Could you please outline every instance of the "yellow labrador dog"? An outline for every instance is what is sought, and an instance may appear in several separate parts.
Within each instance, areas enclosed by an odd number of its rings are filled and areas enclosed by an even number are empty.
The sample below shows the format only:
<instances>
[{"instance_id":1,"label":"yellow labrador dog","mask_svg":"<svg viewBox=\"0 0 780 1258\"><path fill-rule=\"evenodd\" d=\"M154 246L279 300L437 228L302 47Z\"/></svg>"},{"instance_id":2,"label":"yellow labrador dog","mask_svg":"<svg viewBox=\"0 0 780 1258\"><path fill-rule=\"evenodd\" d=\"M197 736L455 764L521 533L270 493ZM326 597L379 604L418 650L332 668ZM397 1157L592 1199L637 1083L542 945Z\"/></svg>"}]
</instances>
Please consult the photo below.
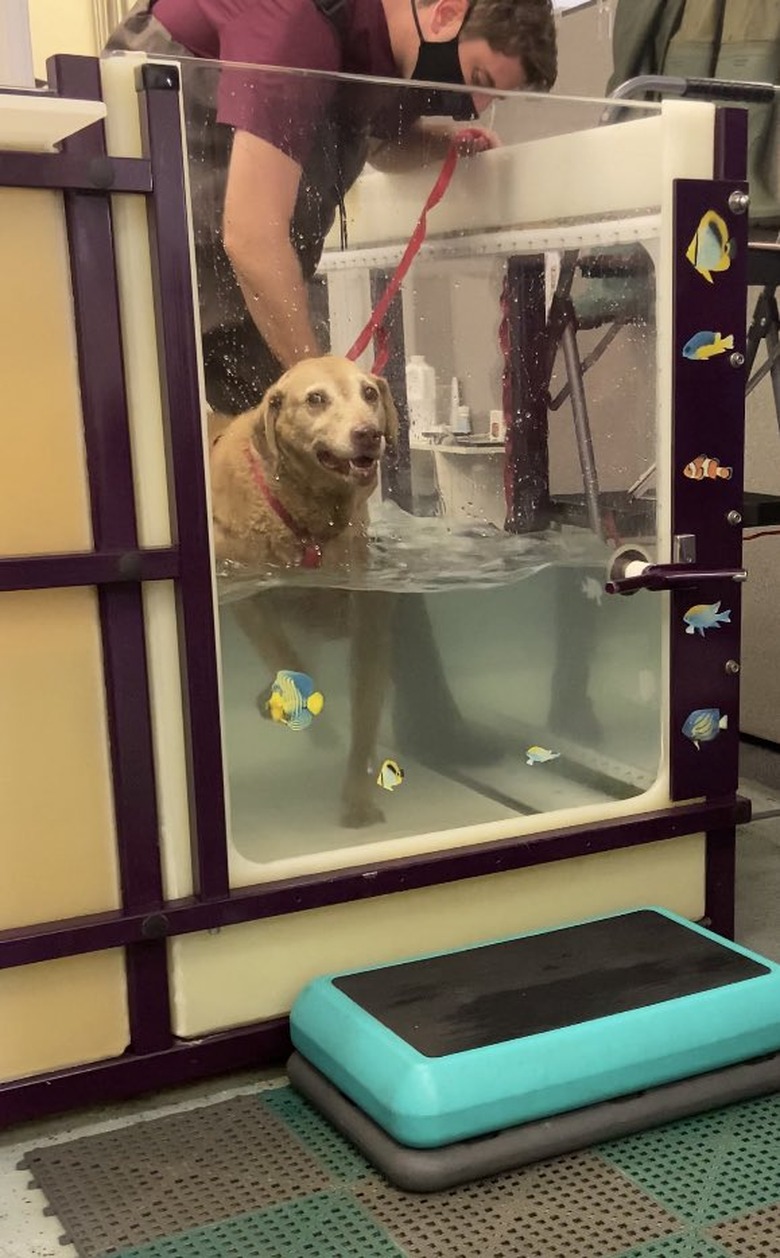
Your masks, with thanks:
<instances>
[{"instance_id":1,"label":"yellow labrador dog","mask_svg":"<svg viewBox=\"0 0 780 1258\"><path fill-rule=\"evenodd\" d=\"M398 418L387 383L337 356L300 361L267 391L259 407L231 419L213 415L209 426L213 530L217 560L231 560L253 568L291 569L299 566L332 570L362 567L366 560L367 501L377 486L379 459L397 437ZM348 607L347 627L351 637L351 732L349 757L342 792L344 825L361 826L382 819L372 767L389 666L390 619L381 594L363 592L357 597L336 589L317 592L316 605L319 612L325 602L338 617ZM269 590L234 604L235 616L274 675L280 668L308 672L292 646L283 620L292 605L288 591ZM315 600L303 589L301 611L308 619Z\"/></svg>"}]
</instances>

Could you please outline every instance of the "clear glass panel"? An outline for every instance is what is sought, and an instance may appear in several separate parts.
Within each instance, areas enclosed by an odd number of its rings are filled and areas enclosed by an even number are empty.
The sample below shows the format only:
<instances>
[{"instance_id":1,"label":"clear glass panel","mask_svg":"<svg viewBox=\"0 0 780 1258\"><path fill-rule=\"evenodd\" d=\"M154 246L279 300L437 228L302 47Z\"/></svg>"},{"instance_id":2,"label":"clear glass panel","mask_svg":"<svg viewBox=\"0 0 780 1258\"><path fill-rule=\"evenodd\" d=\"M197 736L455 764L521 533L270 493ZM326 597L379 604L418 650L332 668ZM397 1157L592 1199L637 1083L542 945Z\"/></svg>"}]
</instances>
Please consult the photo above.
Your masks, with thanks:
<instances>
[{"instance_id":1,"label":"clear glass panel","mask_svg":"<svg viewBox=\"0 0 780 1258\"><path fill-rule=\"evenodd\" d=\"M382 463L381 486L369 499L368 549L361 561L306 567L310 513L327 492L321 469L363 485L353 463L328 447L328 399L319 398L316 443L282 418L288 395L240 429L224 428L215 497L219 568L225 733L235 879L242 882L523 832L533 835L550 813L595 817L653 785L660 759L661 600L609 598L602 587L615 546L638 541L652 554L656 531L652 468L656 454L654 262L660 185L653 164L653 108L627 108L611 142L621 179L603 187L580 151L603 152L602 103L516 94L490 103L482 118L503 143L496 151L463 157L389 317L388 379L401 424L396 452ZM408 85L189 62L184 79L208 397L214 409L233 415L256 405L280 372L253 326L253 278L239 291L220 239L231 132L219 115L253 130L305 169L290 233L307 280L312 318L323 350L345 355L400 261L445 151L426 138L422 172L398 171L416 119L439 107L428 90ZM563 342L576 314L582 378ZM286 478L303 474L312 467L311 494L287 494ZM288 564L268 556L269 538L286 532ZM257 529L246 513L251 498L265 522Z\"/></svg>"}]
</instances>

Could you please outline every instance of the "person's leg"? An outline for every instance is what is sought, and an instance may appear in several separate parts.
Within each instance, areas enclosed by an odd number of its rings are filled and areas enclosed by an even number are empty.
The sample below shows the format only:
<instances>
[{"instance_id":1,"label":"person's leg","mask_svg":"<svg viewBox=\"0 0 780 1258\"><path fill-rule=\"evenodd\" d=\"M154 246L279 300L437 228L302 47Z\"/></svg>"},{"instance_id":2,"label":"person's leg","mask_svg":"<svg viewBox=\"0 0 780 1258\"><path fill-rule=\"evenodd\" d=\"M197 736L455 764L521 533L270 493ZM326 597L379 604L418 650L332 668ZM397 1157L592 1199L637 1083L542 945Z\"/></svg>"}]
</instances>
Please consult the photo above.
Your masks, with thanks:
<instances>
[{"instance_id":1,"label":"person's leg","mask_svg":"<svg viewBox=\"0 0 780 1258\"><path fill-rule=\"evenodd\" d=\"M393 650L393 670L394 692L393 727L399 755L408 754L430 765L476 764L494 762L502 757L506 749L505 743L486 728L476 728L468 723L459 708L445 673L425 594L404 594L398 596L394 615Z\"/></svg>"}]
</instances>

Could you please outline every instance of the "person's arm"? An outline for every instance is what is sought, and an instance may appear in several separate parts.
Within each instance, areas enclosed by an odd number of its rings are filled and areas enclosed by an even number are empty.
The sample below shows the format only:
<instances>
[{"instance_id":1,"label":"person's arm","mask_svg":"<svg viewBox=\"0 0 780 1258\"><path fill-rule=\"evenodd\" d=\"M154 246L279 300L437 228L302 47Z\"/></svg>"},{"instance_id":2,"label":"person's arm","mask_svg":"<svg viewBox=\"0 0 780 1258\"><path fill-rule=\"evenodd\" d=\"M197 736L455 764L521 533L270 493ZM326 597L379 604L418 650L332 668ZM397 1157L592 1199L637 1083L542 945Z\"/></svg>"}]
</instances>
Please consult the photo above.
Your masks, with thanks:
<instances>
[{"instance_id":1,"label":"person's arm","mask_svg":"<svg viewBox=\"0 0 780 1258\"><path fill-rule=\"evenodd\" d=\"M459 122L436 122L426 119L419 119L409 129L400 140L373 140L369 151L368 160L375 169L387 173L397 173L411 170L444 159L454 137L459 137L459 151L463 156L499 146L500 141L494 133L475 124Z\"/></svg>"},{"instance_id":2,"label":"person's arm","mask_svg":"<svg viewBox=\"0 0 780 1258\"><path fill-rule=\"evenodd\" d=\"M239 130L235 134L227 181L223 221L224 246L235 272L251 317L269 347L285 368L303 358L321 353L311 322L306 287L297 256L290 240L290 227L302 170L295 161L269 143L248 132Z\"/></svg>"}]
</instances>

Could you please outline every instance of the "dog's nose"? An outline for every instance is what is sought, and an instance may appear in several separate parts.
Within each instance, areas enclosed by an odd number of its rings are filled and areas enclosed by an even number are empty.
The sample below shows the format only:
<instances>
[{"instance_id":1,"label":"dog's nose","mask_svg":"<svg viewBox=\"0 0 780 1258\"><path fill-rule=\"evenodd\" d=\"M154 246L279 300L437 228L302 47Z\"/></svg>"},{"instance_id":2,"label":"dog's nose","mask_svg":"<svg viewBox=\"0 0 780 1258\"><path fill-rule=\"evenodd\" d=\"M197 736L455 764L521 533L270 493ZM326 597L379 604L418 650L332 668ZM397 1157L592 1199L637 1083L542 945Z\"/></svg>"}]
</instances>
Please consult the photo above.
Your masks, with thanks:
<instances>
[{"instance_id":1,"label":"dog's nose","mask_svg":"<svg viewBox=\"0 0 780 1258\"><path fill-rule=\"evenodd\" d=\"M354 447L366 452L370 453L376 450L380 443L381 435L378 429L373 426L366 425L353 428L351 435Z\"/></svg>"}]
</instances>

